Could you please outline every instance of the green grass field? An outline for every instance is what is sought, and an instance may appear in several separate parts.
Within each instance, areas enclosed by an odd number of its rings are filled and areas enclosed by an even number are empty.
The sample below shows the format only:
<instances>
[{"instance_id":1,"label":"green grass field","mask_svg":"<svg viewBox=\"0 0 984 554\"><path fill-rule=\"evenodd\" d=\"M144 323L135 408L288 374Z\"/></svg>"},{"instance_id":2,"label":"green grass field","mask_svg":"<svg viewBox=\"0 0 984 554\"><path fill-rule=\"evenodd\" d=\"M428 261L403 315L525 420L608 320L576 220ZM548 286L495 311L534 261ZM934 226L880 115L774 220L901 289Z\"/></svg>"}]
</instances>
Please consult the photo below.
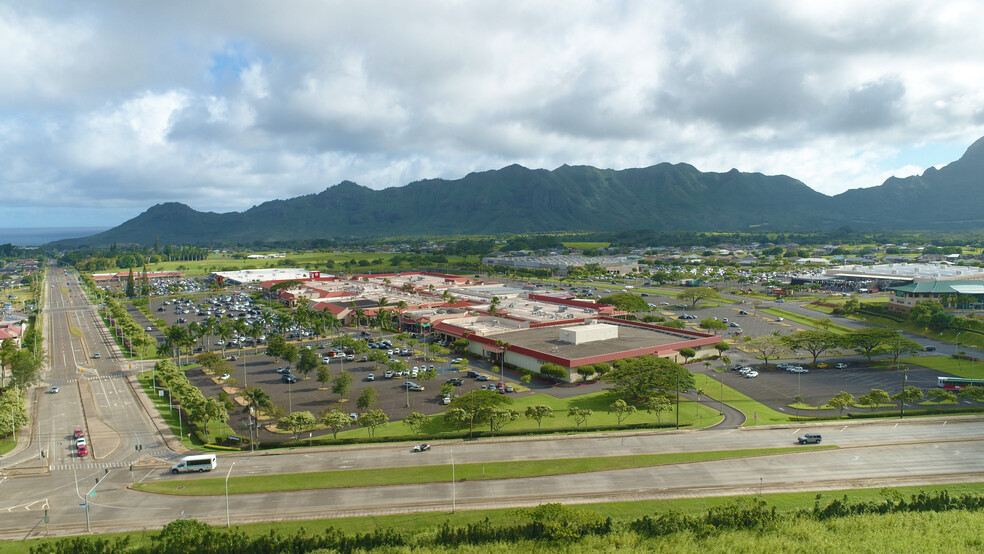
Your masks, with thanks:
<instances>
[{"instance_id":1,"label":"green grass field","mask_svg":"<svg viewBox=\"0 0 984 554\"><path fill-rule=\"evenodd\" d=\"M216 271L228 271L282 267L297 267L328 272L377 273L395 271L410 271L416 268L407 262L395 267L391 262L392 258L400 254L389 253L339 252L305 252L287 254L286 259L293 263L283 266L284 258L262 259L238 259L227 255L213 254L203 261L173 261L147 265L149 271L181 271L188 275L201 275ZM452 267L465 263L479 263L479 256L447 256L448 265ZM346 269L345 262L356 262ZM265 252L272 255L283 251ZM358 265L364 261L369 265ZM328 261L335 262L332 267Z\"/></svg>"},{"instance_id":2,"label":"green grass field","mask_svg":"<svg viewBox=\"0 0 984 554\"><path fill-rule=\"evenodd\" d=\"M185 447L190 449L199 448L205 444L198 434L188 429L186 421L179 424L177 408L170 408L166 393L162 396L155 395L151 381L152 372L145 372L138 377L138 381L148 397L153 403L173 433ZM235 433L227 424L215 421L210 421L208 426L210 437L213 441L217 437Z\"/></svg>"},{"instance_id":3,"label":"green grass field","mask_svg":"<svg viewBox=\"0 0 984 554\"><path fill-rule=\"evenodd\" d=\"M603 391L564 399L558 399L545 394L537 394L516 399L508 408L523 413L528 406L542 404L551 407L555 417L542 419L542 428L544 432L575 427L574 421L567 417L568 408L575 407L593 410L593 415L589 417L585 425L590 426L617 425L617 416L608 413L609 405L615 400ZM722 418L715 410L681 399L680 408L680 424L693 426L712 425ZM637 412L622 421L626 424L648 422L654 423L675 421L675 413L672 409L657 417L640 408ZM456 432L455 427L446 424L439 415L431 417L421 430L423 434L431 436ZM375 430L377 437L403 437L410 434L410 429L397 420ZM538 428L535 421L522 417L520 419L506 426L503 431L524 430L534 430ZM366 437L369 431L361 428L340 432L338 438L357 437Z\"/></svg>"},{"instance_id":4,"label":"green grass field","mask_svg":"<svg viewBox=\"0 0 984 554\"><path fill-rule=\"evenodd\" d=\"M459 464L454 466L456 482L516 478L585 473L714 460L804 452L804 447L736 450L621 456L539 460ZM448 464L404 467L399 472L389 468L358 469L271 475L234 477L229 480L229 494L238 494L422 483L450 482L453 468ZM166 481L136 484L134 488L141 491L181 495L222 495L225 491L225 478ZM832 446L817 446L810 450L837 448Z\"/></svg>"},{"instance_id":5,"label":"green grass field","mask_svg":"<svg viewBox=\"0 0 984 554\"><path fill-rule=\"evenodd\" d=\"M959 377L967 378L984 379L984 363L972 363L967 360L962 360L948 357L934 356L923 356L921 357L909 357L899 359L902 364L916 365L943 372Z\"/></svg>"},{"instance_id":6,"label":"green grass field","mask_svg":"<svg viewBox=\"0 0 984 554\"><path fill-rule=\"evenodd\" d=\"M744 426L769 425L789 422L789 415L774 410L726 385L727 380L745 378L735 373L720 372L715 379L703 374L695 374L696 386L701 389L707 397L720 401L723 393L725 403L730 405L741 411L747 417Z\"/></svg>"},{"instance_id":7,"label":"green grass field","mask_svg":"<svg viewBox=\"0 0 984 554\"><path fill-rule=\"evenodd\" d=\"M765 308L758 310L778 317L782 317L789 320L818 329L821 329L819 322L821 318L815 318L806 316L778 308ZM850 332L849 328L836 324L832 324L827 328L830 332L838 334L845 334Z\"/></svg>"}]
</instances>

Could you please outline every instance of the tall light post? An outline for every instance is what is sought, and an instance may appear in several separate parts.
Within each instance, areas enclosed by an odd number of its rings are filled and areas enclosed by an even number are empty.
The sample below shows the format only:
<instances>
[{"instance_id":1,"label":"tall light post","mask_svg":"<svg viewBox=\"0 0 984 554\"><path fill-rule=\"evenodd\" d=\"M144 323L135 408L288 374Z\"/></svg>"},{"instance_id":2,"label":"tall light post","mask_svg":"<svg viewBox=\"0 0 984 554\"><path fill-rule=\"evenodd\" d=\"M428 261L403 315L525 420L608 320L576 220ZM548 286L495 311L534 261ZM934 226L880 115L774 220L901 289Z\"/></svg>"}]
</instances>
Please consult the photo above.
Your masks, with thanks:
<instances>
[{"instance_id":1,"label":"tall light post","mask_svg":"<svg viewBox=\"0 0 984 554\"><path fill-rule=\"evenodd\" d=\"M231 472L235 464L235 461L233 461L226 476L225 481L226 508L227 516L227 528L231 526L230 512L228 483Z\"/></svg>"},{"instance_id":2,"label":"tall light post","mask_svg":"<svg viewBox=\"0 0 984 554\"><path fill-rule=\"evenodd\" d=\"M292 408L291 391L291 387L292 379L287 379L288 389L289 412L289 414L292 414Z\"/></svg>"},{"instance_id":3,"label":"tall light post","mask_svg":"<svg viewBox=\"0 0 984 554\"><path fill-rule=\"evenodd\" d=\"M451 481L452 489L452 513L454 514L456 511L456 502L455 479L455 467L453 455L453 450L449 449L449 452L451 456L452 472L452 483Z\"/></svg>"},{"instance_id":4,"label":"tall light post","mask_svg":"<svg viewBox=\"0 0 984 554\"><path fill-rule=\"evenodd\" d=\"M962 332L962 331L957 333L955 340L955 350L954 354L956 358L958 361L958 371L960 367L959 345L959 337Z\"/></svg>"}]
</instances>

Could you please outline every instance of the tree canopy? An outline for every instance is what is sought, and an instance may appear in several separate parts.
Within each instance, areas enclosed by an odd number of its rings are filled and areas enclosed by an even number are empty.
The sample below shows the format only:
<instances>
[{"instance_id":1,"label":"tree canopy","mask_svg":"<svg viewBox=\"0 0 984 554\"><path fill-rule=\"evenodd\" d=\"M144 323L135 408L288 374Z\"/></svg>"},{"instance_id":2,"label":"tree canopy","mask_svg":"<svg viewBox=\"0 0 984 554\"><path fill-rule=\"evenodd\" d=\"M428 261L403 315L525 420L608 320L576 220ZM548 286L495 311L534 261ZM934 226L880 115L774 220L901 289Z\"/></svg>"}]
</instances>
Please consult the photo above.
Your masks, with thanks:
<instances>
[{"instance_id":1,"label":"tree canopy","mask_svg":"<svg viewBox=\"0 0 984 554\"><path fill-rule=\"evenodd\" d=\"M614 369L610 371L604 376L604 380L612 383L612 393L616 396L631 402L641 402L653 396L659 391L672 390L685 390L695 387L694 375L681 365L671 360L650 355L640 357L625 359L615 362Z\"/></svg>"}]
</instances>

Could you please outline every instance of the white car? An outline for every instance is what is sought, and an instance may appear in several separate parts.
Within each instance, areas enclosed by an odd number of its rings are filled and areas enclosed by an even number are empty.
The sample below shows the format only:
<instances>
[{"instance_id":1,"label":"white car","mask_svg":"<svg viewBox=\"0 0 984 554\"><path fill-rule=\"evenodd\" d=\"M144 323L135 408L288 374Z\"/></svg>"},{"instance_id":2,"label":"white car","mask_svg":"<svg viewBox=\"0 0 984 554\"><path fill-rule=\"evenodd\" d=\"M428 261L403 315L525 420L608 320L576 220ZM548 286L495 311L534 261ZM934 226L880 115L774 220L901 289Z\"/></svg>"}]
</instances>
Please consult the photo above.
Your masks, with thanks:
<instances>
[{"instance_id":1,"label":"white car","mask_svg":"<svg viewBox=\"0 0 984 554\"><path fill-rule=\"evenodd\" d=\"M87 446L86 440L85 437L80 437L76 439L77 447Z\"/></svg>"},{"instance_id":2,"label":"white car","mask_svg":"<svg viewBox=\"0 0 984 554\"><path fill-rule=\"evenodd\" d=\"M222 380L226 380L230 378L232 376L228 373L224 373L220 378Z\"/></svg>"},{"instance_id":3,"label":"white car","mask_svg":"<svg viewBox=\"0 0 984 554\"><path fill-rule=\"evenodd\" d=\"M745 372L745 377L748 378L753 378L757 377L759 373L753 370L746 373Z\"/></svg>"},{"instance_id":4,"label":"white car","mask_svg":"<svg viewBox=\"0 0 984 554\"><path fill-rule=\"evenodd\" d=\"M849 366L845 363L839 363L835 365L836 369L845 369Z\"/></svg>"},{"instance_id":5,"label":"white car","mask_svg":"<svg viewBox=\"0 0 984 554\"><path fill-rule=\"evenodd\" d=\"M784 319L783 317L777 317L776 320L777 322L781 322L785 320Z\"/></svg>"}]
</instances>

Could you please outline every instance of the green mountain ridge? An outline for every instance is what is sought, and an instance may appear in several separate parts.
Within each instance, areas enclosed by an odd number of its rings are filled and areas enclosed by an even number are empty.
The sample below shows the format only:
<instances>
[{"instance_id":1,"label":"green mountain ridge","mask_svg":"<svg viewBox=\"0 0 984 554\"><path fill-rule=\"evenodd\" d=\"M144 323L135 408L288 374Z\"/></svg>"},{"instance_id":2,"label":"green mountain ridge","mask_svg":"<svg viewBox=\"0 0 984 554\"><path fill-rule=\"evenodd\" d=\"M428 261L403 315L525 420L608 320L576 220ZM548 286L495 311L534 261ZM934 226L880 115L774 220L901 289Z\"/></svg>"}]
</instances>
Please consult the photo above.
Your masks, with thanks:
<instances>
[{"instance_id":1,"label":"green mountain ridge","mask_svg":"<svg viewBox=\"0 0 984 554\"><path fill-rule=\"evenodd\" d=\"M584 231L621 231L637 229L696 231L812 231L845 226L889 230L940 230L984 228L984 215L977 210L984 198L984 137L974 143L960 159L940 169L928 168L922 175L888 179L881 185L827 196L788 176L741 172L736 169L723 173L702 172L687 163L662 163L648 167L619 170L563 165L553 170L530 169L514 164L500 169L471 173L457 180L427 179L376 191L346 180L319 193L282 200L270 200L242 212L199 212L175 201L158 205L112 229L89 237L57 241L51 245L66 248L124 243L227 244L331 238Z\"/></svg>"}]
</instances>

